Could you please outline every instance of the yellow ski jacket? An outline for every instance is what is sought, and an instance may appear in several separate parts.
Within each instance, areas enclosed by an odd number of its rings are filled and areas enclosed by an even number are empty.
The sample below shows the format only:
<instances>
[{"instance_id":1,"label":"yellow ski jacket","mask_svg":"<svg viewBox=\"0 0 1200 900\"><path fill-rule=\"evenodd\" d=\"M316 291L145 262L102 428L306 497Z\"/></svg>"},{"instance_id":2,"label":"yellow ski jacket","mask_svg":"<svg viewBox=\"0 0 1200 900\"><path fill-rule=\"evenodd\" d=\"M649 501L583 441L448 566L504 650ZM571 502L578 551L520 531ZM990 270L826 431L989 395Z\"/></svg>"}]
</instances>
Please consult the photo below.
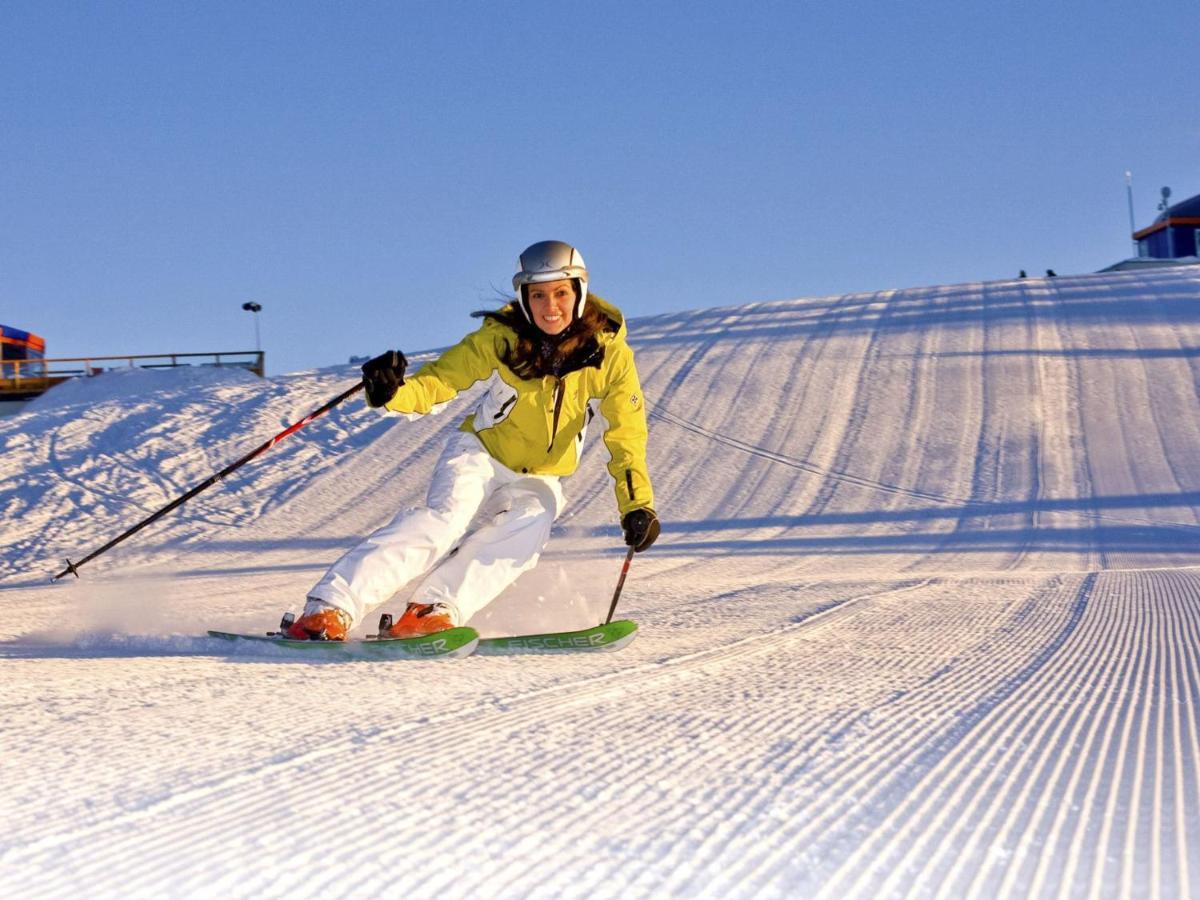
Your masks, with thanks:
<instances>
[{"instance_id":1,"label":"yellow ski jacket","mask_svg":"<svg viewBox=\"0 0 1200 900\"><path fill-rule=\"evenodd\" d=\"M460 427L476 435L491 456L512 470L530 474L563 476L572 474L578 466L587 428L597 411L608 424L603 438L611 457L607 467L614 480L618 510L622 517L632 509L653 507L654 499L646 462L647 429L644 402L624 319L619 310L591 293L587 304L594 304L612 321L615 330L602 332L596 336L602 351L595 362L560 376L521 379L501 361L505 349L517 342L515 330L489 318L480 328L408 377L385 407L388 412L405 415L422 415L436 412L463 391L481 382L486 385L478 404Z\"/></svg>"}]
</instances>

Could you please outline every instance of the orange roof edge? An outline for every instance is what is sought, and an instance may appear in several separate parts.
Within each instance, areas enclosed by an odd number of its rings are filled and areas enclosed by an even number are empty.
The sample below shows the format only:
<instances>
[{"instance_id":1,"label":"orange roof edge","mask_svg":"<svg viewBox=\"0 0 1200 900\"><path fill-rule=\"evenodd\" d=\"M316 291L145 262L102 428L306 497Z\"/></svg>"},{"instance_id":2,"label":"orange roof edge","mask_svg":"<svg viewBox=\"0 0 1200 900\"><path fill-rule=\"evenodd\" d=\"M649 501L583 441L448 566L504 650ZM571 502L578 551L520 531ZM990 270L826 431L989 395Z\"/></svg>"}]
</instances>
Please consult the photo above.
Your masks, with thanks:
<instances>
[{"instance_id":1,"label":"orange roof edge","mask_svg":"<svg viewBox=\"0 0 1200 900\"><path fill-rule=\"evenodd\" d=\"M1200 225L1200 217L1180 217L1158 222L1152 225L1133 233L1133 239L1138 240L1171 226L1188 225L1186 226Z\"/></svg>"}]
</instances>

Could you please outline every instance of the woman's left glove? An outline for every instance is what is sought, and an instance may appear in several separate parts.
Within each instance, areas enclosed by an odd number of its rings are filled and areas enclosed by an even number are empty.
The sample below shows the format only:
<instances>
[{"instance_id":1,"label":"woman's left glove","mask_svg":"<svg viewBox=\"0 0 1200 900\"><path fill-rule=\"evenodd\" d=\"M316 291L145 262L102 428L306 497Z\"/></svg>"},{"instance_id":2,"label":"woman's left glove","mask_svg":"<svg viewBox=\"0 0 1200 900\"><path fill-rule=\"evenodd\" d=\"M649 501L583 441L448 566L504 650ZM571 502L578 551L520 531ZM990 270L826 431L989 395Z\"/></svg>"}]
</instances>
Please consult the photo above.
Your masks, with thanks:
<instances>
[{"instance_id":1,"label":"woman's left glove","mask_svg":"<svg viewBox=\"0 0 1200 900\"><path fill-rule=\"evenodd\" d=\"M626 545L634 548L635 552L641 552L649 548L655 541L660 533L660 525L655 510L648 508L639 508L631 511L623 517L622 524Z\"/></svg>"},{"instance_id":2,"label":"woman's left glove","mask_svg":"<svg viewBox=\"0 0 1200 900\"><path fill-rule=\"evenodd\" d=\"M407 361L403 354L397 350L392 350L373 358L362 366L363 378L369 406L376 408L383 406L392 399L399 387L403 384Z\"/></svg>"}]
</instances>

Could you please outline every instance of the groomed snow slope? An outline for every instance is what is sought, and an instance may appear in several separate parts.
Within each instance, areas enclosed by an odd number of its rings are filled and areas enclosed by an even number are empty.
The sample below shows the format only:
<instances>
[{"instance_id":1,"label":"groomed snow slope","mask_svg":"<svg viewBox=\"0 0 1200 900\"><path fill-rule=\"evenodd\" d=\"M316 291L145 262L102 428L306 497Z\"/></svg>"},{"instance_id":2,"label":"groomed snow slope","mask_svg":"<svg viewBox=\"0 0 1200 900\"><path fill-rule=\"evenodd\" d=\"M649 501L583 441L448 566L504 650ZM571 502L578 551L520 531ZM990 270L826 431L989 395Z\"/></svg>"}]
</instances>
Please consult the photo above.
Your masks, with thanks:
<instances>
[{"instance_id":1,"label":"groomed snow slope","mask_svg":"<svg viewBox=\"0 0 1200 900\"><path fill-rule=\"evenodd\" d=\"M49 576L353 383L349 367L259 381L219 372L112 374L45 397L35 411L0 423L2 758L0 880L5 894L293 896L1119 896L1186 897L1200 892L1200 268L942 287L778 302L643 319L631 325L651 417L651 461L665 533L657 546L636 558L620 611L642 623L641 637L621 654L482 658L445 662L316 662L268 653L234 653L199 636L205 627L270 628L344 548L402 506L418 502L441 443L461 412L413 423L382 419L354 400L84 570L82 580L46 585ZM485 634L582 626L602 619L622 557L603 448L595 436L582 470L567 485L572 502L539 569L478 618Z\"/></svg>"}]
</instances>

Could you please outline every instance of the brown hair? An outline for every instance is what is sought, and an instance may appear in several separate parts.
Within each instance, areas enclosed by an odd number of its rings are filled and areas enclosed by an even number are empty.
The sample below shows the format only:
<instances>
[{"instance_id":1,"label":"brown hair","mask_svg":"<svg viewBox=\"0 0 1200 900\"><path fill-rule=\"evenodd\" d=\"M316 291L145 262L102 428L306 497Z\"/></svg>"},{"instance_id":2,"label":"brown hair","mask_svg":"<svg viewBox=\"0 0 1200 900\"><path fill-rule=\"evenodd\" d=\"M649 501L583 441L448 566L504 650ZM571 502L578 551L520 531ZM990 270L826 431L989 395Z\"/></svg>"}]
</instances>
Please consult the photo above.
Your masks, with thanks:
<instances>
[{"instance_id":1,"label":"brown hair","mask_svg":"<svg viewBox=\"0 0 1200 900\"><path fill-rule=\"evenodd\" d=\"M516 335L515 341L509 340L500 355L501 361L521 379L539 378L548 375L561 376L573 371L593 365L599 367L605 352L596 337L603 331L616 331L618 326L593 302L590 293L582 315L574 320L560 335L548 335L528 320L518 306L519 300L514 299L500 310L474 312L473 316L497 322L510 328Z\"/></svg>"}]
</instances>

